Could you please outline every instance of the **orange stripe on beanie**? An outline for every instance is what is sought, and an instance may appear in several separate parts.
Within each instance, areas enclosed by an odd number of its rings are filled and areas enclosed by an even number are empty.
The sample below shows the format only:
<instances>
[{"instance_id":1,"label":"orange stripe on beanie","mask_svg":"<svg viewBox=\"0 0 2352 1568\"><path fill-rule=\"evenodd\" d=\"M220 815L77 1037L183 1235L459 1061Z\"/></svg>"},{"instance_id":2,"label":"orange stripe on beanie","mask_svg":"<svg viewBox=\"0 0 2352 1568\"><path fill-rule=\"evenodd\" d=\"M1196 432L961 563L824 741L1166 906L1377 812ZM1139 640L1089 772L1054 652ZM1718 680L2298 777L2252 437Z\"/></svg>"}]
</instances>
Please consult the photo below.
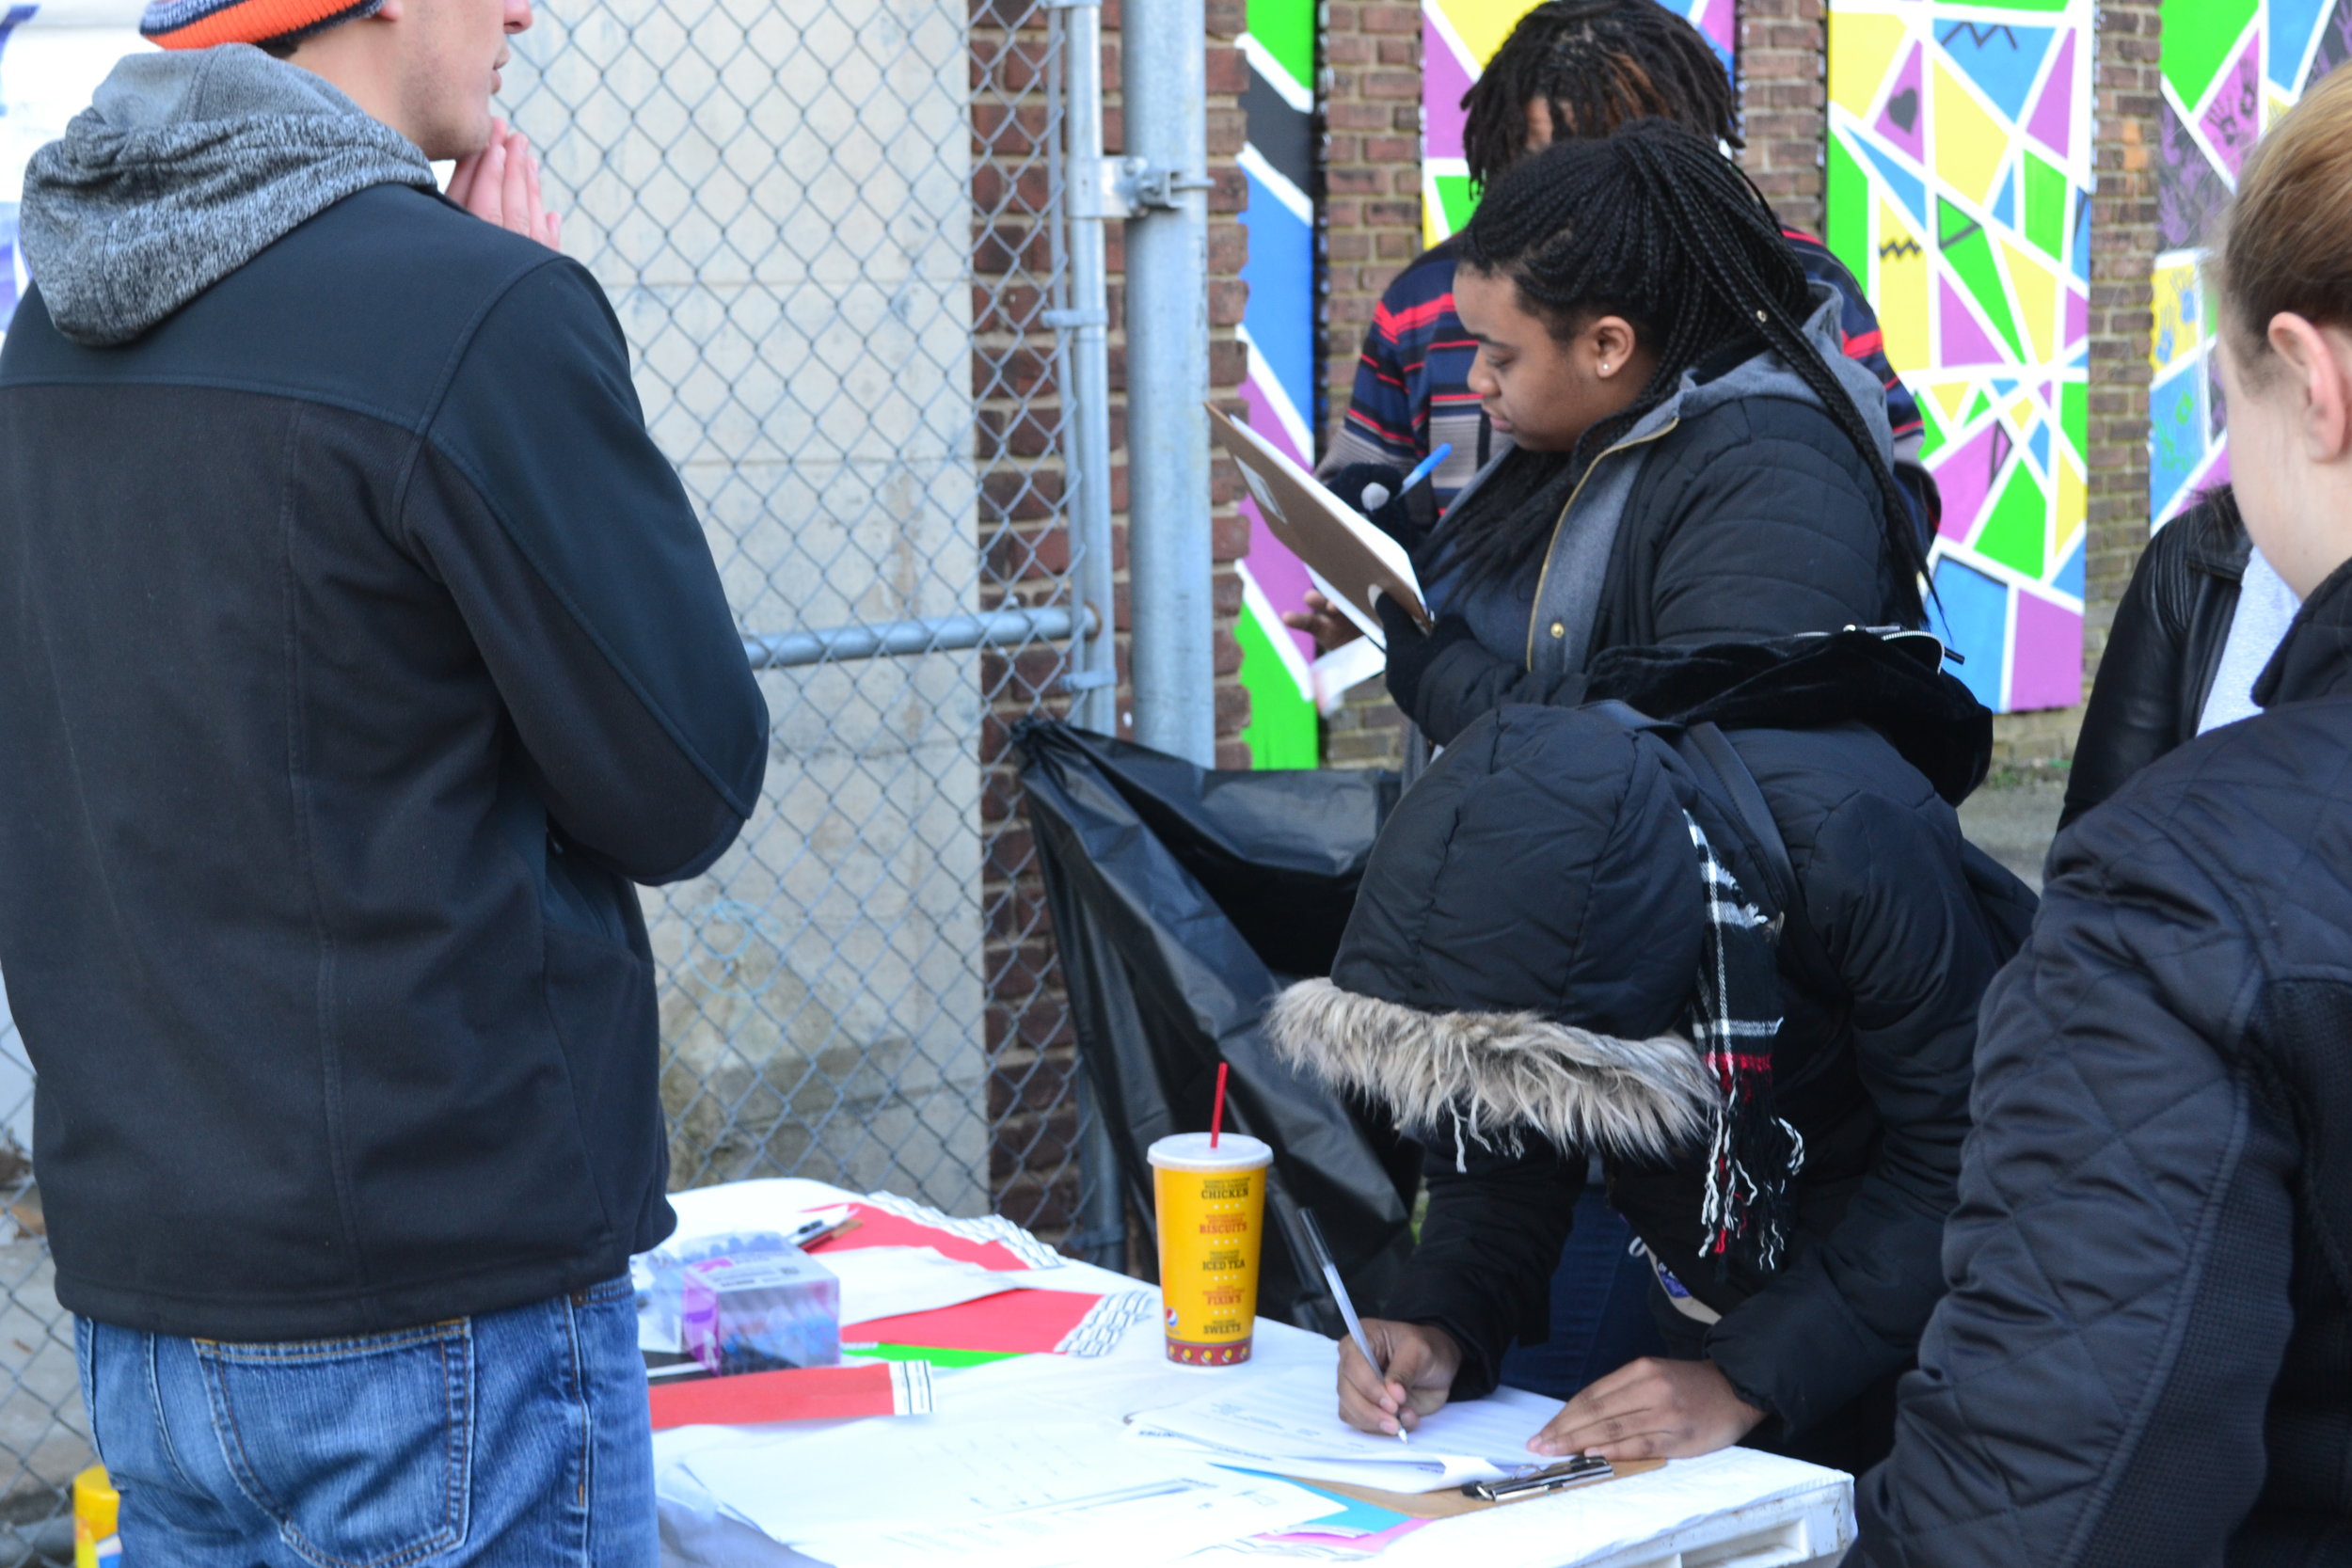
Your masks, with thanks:
<instances>
[{"instance_id":1,"label":"orange stripe on beanie","mask_svg":"<svg viewBox=\"0 0 2352 1568\"><path fill-rule=\"evenodd\" d=\"M342 21L373 15L382 0L157 0L146 7L139 28L142 35L166 49L196 49L229 43L261 44L297 37Z\"/></svg>"}]
</instances>

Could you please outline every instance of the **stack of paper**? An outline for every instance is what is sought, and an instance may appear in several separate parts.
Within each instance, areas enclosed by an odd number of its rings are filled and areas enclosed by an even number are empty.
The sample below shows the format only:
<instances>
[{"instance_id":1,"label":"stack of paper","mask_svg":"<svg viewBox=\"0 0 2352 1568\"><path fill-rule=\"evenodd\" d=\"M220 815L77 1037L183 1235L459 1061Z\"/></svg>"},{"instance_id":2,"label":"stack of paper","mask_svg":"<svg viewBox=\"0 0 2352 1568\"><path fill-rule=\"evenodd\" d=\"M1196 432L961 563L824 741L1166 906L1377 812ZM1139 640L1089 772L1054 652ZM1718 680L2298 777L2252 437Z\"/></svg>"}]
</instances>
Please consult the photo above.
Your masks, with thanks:
<instances>
[{"instance_id":1,"label":"stack of paper","mask_svg":"<svg viewBox=\"0 0 2352 1568\"><path fill-rule=\"evenodd\" d=\"M1180 1463L1136 1446L1108 1442L1094 1422L1012 1420L1004 1424L863 1421L770 1443L713 1449L686 1460L696 1482L724 1509L771 1538L837 1568L886 1568L955 1560L964 1568L1056 1568L1057 1564L1162 1563L1221 1542L1293 1528L1336 1512L1329 1497L1275 1480Z\"/></svg>"},{"instance_id":2,"label":"stack of paper","mask_svg":"<svg viewBox=\"0 0 2352 1568\"><path fill-rule=\"evenodd\" d=\"M1554 1461L1529 1452L1525 1444L1564 1406L1561 1402L1507 1387L1484 1400L1451 1403L1422 1420L1408 1443L1349 1429L1339 1418L1334 1375L1325 1368L1304 1367L1240 1382L1168 1407L1137 1413L1129 1418L1129 1431L1144 1444L1312 1480L1339 1481L1395 1492L1422 1492L1530 1472Z\"/></svg>"}]
</instances>

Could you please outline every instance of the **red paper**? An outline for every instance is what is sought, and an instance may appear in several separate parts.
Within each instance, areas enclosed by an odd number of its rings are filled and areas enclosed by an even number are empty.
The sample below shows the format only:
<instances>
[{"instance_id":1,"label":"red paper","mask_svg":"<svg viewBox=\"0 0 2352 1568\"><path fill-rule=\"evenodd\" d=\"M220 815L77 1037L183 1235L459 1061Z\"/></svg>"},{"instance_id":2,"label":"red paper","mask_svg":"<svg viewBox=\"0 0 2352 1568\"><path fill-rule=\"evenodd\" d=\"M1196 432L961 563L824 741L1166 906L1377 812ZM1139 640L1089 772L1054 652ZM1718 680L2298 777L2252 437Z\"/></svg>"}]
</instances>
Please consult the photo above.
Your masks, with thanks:
<instances>
[{"instance_id":1,"label":"red paper","mask_svg":"<svg viewBox=\"0 0 2352 1568\"><path fill-rule=\"evenodd\" d=\"M1028 1353L1052 1352L1103 1298L1093 1293L1035 1290L1014 1290L956 1306L842 1326L843 1344L892 1343L947 1349Z\"/></svg>"},{"instance_id":2,"label":"red paper","mask_svg":"<svg viewBox=\"0 0 2352 1568\"><path fill-rule=\"evenodd\" d=\"M886 1416L898 1413L890 1364L792 1369L652 1386L650 1395L653 1429L659 1431L691 1424L746 1425L771 1421Z\"/></svg>"},{"instance_id":3,"label":"red paper","mask_svg":"<svg viewBox=\"0 0 2352 1568\"><path fill-rule=\"evenodd\" d=\"M975 1242L868 1205L854 1203L847 1206L860 1225L847 1232L818 1243L806 1249L818 1258L827 1252L878 1246L930 1246L950 1259L976 1263L990 1270L1025 1272L1031 1266L1002 1243Z\"/></svg>"}]
</instances>

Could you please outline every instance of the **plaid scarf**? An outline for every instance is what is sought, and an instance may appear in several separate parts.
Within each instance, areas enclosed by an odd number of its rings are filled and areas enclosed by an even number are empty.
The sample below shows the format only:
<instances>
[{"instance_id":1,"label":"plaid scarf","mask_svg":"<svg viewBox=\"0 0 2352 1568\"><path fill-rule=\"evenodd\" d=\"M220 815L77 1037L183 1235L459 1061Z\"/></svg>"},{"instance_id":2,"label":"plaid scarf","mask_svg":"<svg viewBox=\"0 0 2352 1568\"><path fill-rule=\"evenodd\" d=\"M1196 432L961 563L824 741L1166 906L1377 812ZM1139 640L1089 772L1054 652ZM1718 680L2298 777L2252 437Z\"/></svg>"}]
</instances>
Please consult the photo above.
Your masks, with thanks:
<instances>
[{"instance_id":1,"label":"plaid scarf","mask_svg":"<svg viewBox=\"0 0 2352 1568\"><path fill-rule=\"evenodd\" d=\"M1805 1158L1802 1136L1774 1112L1772 1049L1780 1028L1778 971L1772 924L1746 899L1733 876L1717 857L1697 821L1685 814L1707 891L1708 927L1690 1028L1718 1085L1703 1203L1704 1255L1713 1257L1719 1278L1726 1275L1734 1258L1764 1274L1776 1270L1785 1247L1792 1203L1789 1189Z\"/></svg>"}]
</instances>

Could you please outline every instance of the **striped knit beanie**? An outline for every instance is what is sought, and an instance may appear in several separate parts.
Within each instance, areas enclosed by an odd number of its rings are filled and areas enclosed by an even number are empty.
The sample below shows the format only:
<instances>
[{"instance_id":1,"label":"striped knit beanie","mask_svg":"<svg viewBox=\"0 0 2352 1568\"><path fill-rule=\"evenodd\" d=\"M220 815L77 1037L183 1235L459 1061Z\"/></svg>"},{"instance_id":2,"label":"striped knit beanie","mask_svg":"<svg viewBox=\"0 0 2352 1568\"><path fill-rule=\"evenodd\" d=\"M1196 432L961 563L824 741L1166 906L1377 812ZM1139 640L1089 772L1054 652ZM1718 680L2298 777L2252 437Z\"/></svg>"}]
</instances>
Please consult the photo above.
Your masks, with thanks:
<instances>
[{"instance_id":1,"label":"striped knit beanie","mask_svg":"<svg viewBox=\"0 0 2352 1568\"><path fill-rule=\"evenodd\" d=\"M261 44L297 38L341 22L373 15L382 0L151 0L144 10L139 29L142 35L166 49L196 49L229 43Z\"/></svg>"}]
</instances>

